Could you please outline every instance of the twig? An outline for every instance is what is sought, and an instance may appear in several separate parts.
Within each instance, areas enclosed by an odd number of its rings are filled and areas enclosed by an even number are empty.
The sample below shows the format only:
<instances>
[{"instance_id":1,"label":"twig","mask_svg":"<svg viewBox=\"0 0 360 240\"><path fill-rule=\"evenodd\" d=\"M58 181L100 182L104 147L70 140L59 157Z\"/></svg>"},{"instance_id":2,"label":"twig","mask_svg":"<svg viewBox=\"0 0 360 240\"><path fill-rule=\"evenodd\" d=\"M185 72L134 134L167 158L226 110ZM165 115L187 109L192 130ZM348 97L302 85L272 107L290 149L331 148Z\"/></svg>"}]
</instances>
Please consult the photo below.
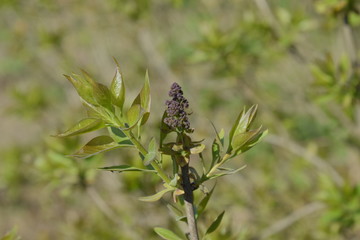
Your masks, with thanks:
<instances>
[{"instance_id":1,"label":"twig","mask_svg":"<svg viewBox=\"0 0 360 240\"><path fill-rule=\"evenodd\" d=\"M323 159L316 155L312 154L307 150L305 148L289 139L286 139L275 135L269 134L264 140L272 144L277 146L282 147L295 154L305 158L307 160L311 163L315 165L318 169L322 171L326 171L332 178L335 183L339 186L341 186L345 183L343 179L336 170Z\"/></svg>"},{"instance_id":2,"label":"twig","mask_svg":"<svg viewBox=\"0 0 360 240\"><path fill-rule=\"evenodd\" d=\"M185 209L186 211L187 220L189 232L190 240L199 240L196 221L194 212L193 199L193 190L190 182L189 173L189 166L187 163L185 166L181 167L182 177L182 181L184 192Z\"/></svg>"},{"instance_id":3,"label":"twig","mask_svg":"<svg viewBox=\"0 0 360 240\"><path fill-rule=\"evenodd\" d=\"M284 218L276 222L272 225L261 232L260 239L267 239L267 238L284 230L296 222L305 217L317 211L321 210L325 208L325 205L319 202L315 202L307 205L299 209L298 209L291 214Z\"/></svg>"}]
</instances>

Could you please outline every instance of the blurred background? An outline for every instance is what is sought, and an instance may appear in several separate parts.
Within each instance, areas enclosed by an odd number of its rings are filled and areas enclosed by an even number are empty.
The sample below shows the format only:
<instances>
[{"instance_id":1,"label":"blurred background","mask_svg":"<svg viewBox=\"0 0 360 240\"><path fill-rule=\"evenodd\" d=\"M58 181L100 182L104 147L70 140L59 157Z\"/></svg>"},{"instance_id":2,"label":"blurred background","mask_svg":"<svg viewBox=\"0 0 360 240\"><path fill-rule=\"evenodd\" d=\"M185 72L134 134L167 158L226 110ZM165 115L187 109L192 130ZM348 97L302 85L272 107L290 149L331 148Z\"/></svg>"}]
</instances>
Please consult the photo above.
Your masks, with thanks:
<instances>
[{"instance_id":1,"label":"blurred background","mask_svg":"<svg viewBox=\"0 0 360 240\"><path fill-rule=\"evenodd\" d=\"M185 226L170 216L164 202L146 203L138 201L138 197L152 194L161 185L156 178L137 174L118 174L96 170L100 167L123 164L141 165L136 152L121 149L85 160L78 160L67 157L90 139L92 134L60 140L50 136L66 129L86 115L78 96L63 74L78 73L84 68L99 82L109 85L115 72L114 56L120 64L128 94L128 104L135 97L143 82L145 71L149 69L153 102L150 119L145 131L148 137L158 133L158 128L170 84L176 81L182 85L193 112L191 121L195 139L205 138L208 145L215 136L211 122L219 129L224 128L228 133L239 111L245 106L259 104L258 123L269 129L269 135L255 148L228 164L232 167L248 166L239 173L219 179L207 212L199 222L199 228L204 230L223 209L227 211L218 231L207 237L212 240L272 239L277 240L306 239L360 239L360 40L360 4L358 0L230 0L226 1L206 0L195 1L185 0L61 0L0 0L0 237L6 235L30 240L65 239L159 239L151 229L160 226L169 228L180 235Z\"/></svg>"}]
</instances>

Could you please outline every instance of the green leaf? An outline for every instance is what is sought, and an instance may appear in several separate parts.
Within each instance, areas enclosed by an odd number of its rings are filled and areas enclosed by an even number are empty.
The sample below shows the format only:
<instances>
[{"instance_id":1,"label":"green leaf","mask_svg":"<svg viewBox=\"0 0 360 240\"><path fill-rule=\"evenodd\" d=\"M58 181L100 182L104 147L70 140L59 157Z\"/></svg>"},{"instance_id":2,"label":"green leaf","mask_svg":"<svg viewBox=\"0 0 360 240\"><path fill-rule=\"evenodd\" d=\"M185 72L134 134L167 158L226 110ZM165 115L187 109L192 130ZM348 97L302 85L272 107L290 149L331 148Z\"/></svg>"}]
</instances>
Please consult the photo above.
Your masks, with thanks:
<instances>
[{"instance_id":1,"label":"green leaf","mask_svg":"<svg viewBox=\"0 0 360 240\"><path fill-rule=\"evenodd\" d=\"M86 118L77 123L77 124L69 129L63 133L61 133L54 136L57 137L65 137L74 136L89 132L97 130L105 127L105 125L103 121L99 119L93 118Z\"/></svg>"},{"instance_id":2,"label":"green leaf","mask_svg":"<svg viewBox=\"0 0 360 240\"><path fill-rule=\"evenodd\" d=\"M133 104L127 112L127 119L129 127L130 128L134 127L140 121L142 113L142 109L140 105L139 104L135 104L134 106Z\"/></svg>"},{"instance_id":3,"label":"green leaf","mask_svg":"<svg viewBox=\"0 0 360 240\"><path fill-rule=\"evenodd\" d=\"M220 146L224 147L224 142L225 132L223 128L219 131L221 132L218 132L214 124L211 122L213 128L216 134L216 140L218 140L218 142L222 145Z\"/></svg>"},{"instance_id":4,"label":"green leaf","mask_svg":"<svg viewBox=\"0 0 360 240\"><path fill-rule=\"evenodd\" d=\"M150 164L156 157L158 149L155 139L156 138L152 138L149 144L148 148L148 152L145 157L144 161L144 165L146 166Z\"/></svg>"},{"instance_id":5,"label":"green leaf","mask_svg":"<svg viewBox=\"0 0 360 240\"><path fill-rule=\"evenodd\" d=\"M112 136L113 140L119 144L124 145L134 145L130 140L124 133L121 129L114 127L109 127L108 130L111 138Z\"/></svg>"},{"instance_id":6,"label":"green leaf","mask_svg":"<svg viewBox=\"0 0 360 240\"><path fill-rule=\"evenodd\" d=\"M246 131L250 128L251 124L253 121L256 115L257 111L258 105L253 105L240 119L239 123L235 131L235 135L239 133L242 133Z\"/></svg>"},{"instance_id":7,"label":"green leaf","mask_svg":"<svg viewBox=\"0 0 360 240\"><path fill-rule=\"evenodd\" d=\"M67 79L71 82L78 93L78 94L83 100L89 104L96 106L98 105L93 95L93 85L91 84L87 81L81 76L80 75L72 74L72 76L64 75Z\"/></svg>"},{"instance_id":8,"label":"green leaf","mask_svg":"<svg viewBox=\"0 0 360 240\"><path fill-rule=\"evenodd\" d=\"M207 230L205 234L206 235L207 235L213 232L217 229L221 222L223 218L225 211L223 211L215 220L210 226Z\"/></svg>"},{"instance_id":9,"label":"green leaf","mask_svg":"<svg viewBox=\"0 0 360 240\"><path fill-rule=\"evenodd\" d=\"M190 148L190 153L193 154L198 154L202 152L205 148L205 145L204 144L200 144L194 147Z\"/></svg>"},{"instance_id":10,"label":"green leaf","mask_svg":"<svg viewBox=\"0 0 360 240\"><path fill-rule=\"evenodd\" d=\"M216 185L214 185L214 186L210 192L206 194L204 198L202 199L198 205L197 210L197 218L203 213L206 208L207 205L214 191Z\"/></svg>"},{"instance_id":11,"label":"green leaf","mask_svg":"<svg viewBox=\"0 0 360 240\"><path fill-rule=\"evenodd\" d=\"M233 140L231 144L233 149L237 149L243 146L252 139L258 135L261 131L261 129L262 127L257 128L259 129L252 130L242 133L240 133L234 136Z\"/></svg>"},{"instance_id":12,"label":"green leaf","mask_svg":"<svg viewBox=\"0 0 360 240\"><path fill-rule=\"evenodd\" d=\"M149 172L156 173L156 171L155 170L147 169L137 168L132 166L126 165L117 165L119 166L114 166L99 168L100 169L110 171L125 172L129 172L129 171L133 172L134 171Z\"/></svg>"},{"instance_id":13,"label":"green leaf","mask_svg":"<svg viewBox=\"0 0 360 240\"><path fill-rule=\"evenodd\" d=\"M16 227L13 228L13 229L1 237L0 235L0 240L20 240L20 236L19 238L17 232L18 232Z\"/></svg>"},{"instance_id":14,"label":"green leaf","mask_svg":"<svg viewBox=\"0 0 360 240\"><path fill-rule=\"evenodd\" d=\"M112 96L112 100L113 104L119 107L121 111L123 107L125 99L125 87L124 82L122 78L122 76L120 72L120 67L118 63L114 57L114 60L116 64L116 72L111 84L110 89Z\"/></svg>"},{"instance_id":15,"label":"green leaf","mask_svg":"<svg viewBox=\"0 0 360 240\"><path fill-rule=\"evenodd\" d=\"M169 240L182 240L182 239L170 230L163 228L158 227L154 228L154 230L158 235L164 239Z\"/></svg>"},{"instance_id":16,"label":"green leaf","mask_svg":"<svg viewBox=\"0 0 360 240\"><path fill-rule=\"evenodd\" d=\"M229 134L229 143L231 143L236 130L238 126L240 121L244 114L246 110L245 106L244 109L241 111L232 127L232 128ZM230 149L230 146L229 147Z\"/></svg>"},{"instance_id":17,"label":"green leaf","mask_svg":"<svg viewBox=\"0 0 360 240\"><path fill-rule=\"evenodd\" d=\"M169 185L173 187L176 187L178 182L179 177L177 173L175 173L174 178L170 181Z\"/></svg>"},{"instance_id":18,"label":"green leaf","mask_svg":"<svg viewBox=\"0 0 360 240\"><path fill-rule=\"evenodd\" d=\"M172 212L178 217L183 217L184 213L183 215L183 211L176 206L170 203L168 205L167 203L167 208Z\"/></svg>"},{"instance_id":19,"label":"green leaf","mask_svg":"<svg viewBox=\"0 0 360 240\"><path fill-rule=\"evenodd\" d=\"M225 132L223 128L222 128L218 134L218 137L222 146L224 147L224 142Z\"/></svg>"},{"instance_id":20,"label":"green leaf","mask_svg":"<svg viewBox=\"0 0 360 240\"><path fill-rule=\"evenodd\" d=\"M215 164L215 163L219 162L221 158L220 153L220 147L218 142L215 138L212 145L212 161L210 166L210 170Z\"/></svg>"},{"instance_id":21,"label":"green leaf","mask_svg":"<svg viewBox=\"0 0 360 240\"><path fill-rule=\"evenodd\" d=\"M237 169L222 168L218 168L218 170L222 171L226 171L224 172L212 175L207 178L208 180L213 179L227 175L235 174L236 173L242 170L247 166L245 164L244 166Z\"/></svg>"},{"instance_id":22,"label":"green leaf","mask_svg":"<svg viewBox=\"0 0 360 240\"><path fill-rule=\"evenodd\" d=\"M257 111L257 105L253 105L247 112L245 106L243 110L241 113L240 113L237 119L230 132L229 139L229 143L232 143L233 139L233 137L241 133L243 133L247 131L250 127L256 115ZM231 145L229 145L228 152L231 151Z\"/></svg>"},{"instance_id":23,"label":"green leaf","mask_svg":"<svg viewBox=\"0 0 360 240\"><path fill-rule=\"evenodd\" d=\"M100 105L112 111L113 111L113 107L111 103L111 95L110 91L107 86L103 85L104 84L97 83L95 88L94 89L94 97L99 105Z\"/></svg>"},{"instance_id":24,"label":"green leaf","mask_svg":"<svg viewBox=\"0 0 360 240\"><path fill-rule=\"evenodd\" d=\"M139 200L141 201L150 202L154 202L162 198L163 195L168 192L175 190L174 188L167 188L153 195L144 197L140 197Z\"/></svg>"},{"instance_id":25,"label":"green leaf","mask_svg":"<svg viewBox=\"0 0 360 240\"><path fill-rule=\"evenodd\" d=\"M70 156L72 156L80 158L87 158L100 153L115 149L120 147L131 146L133 145L123 144L119 144L114 141L111 137L107 136L99 136L97 137L96 137L90 141L84 146L74 154Z\"/></svg>"},{"instance_id":26,"label":"green leaf","mask_svg":"<svg viewBox=\"0 0 360 240\"><path fill-rule=\"evenodd\" d=\"M150 84L149 79L148 72L146 72L145 81L144 85L140 92L132 104L132 106L137 104L141 106L142 109L144 109L144 112L142 116L141 125L144 125L148 119L149 118L151 101L150 90Z\"/></svg>"},{"instance_id":27,"label":"green leaf","mask_svg":"<svg viewBox=\"0 0 360 240\"><path fill-rule=\"evenodd\" d=\"M90 76L86 71L82 70L82 71L84 78L88 84L92 87L92 91L93 97L97 103L97 104L106 108L112 110L111 99L111 94L108 88L104 85L93 80Z\"/></svg>"},{"instance_id":28,"label":"green leaf","mask_svg":"<svg viewBox=\"0 0 360 240\"><path fill-rule=\"evenodd\" d=\"M267 129L264 131L260 132L255 136L248 140L245 145L241 146L240 148L236 150L235 155L237 155L241 153L243 153L247 151L257 144L258 143L268 134L268 130Z\"/></svg>"}]
</instances>

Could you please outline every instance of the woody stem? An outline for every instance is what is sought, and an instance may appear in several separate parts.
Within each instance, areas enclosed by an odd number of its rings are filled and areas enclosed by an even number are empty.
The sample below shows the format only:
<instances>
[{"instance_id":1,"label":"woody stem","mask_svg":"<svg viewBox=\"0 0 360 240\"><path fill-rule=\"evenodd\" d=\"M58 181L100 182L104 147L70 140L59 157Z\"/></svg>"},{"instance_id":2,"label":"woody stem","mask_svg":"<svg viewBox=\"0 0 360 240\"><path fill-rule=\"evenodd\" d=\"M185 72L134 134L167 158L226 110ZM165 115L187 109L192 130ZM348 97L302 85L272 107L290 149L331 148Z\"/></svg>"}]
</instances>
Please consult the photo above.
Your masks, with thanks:
<instances>
[{"instance_id":1,"label":"woody stem","mask_svg":"<svg viewBox=\"0 0 360 240\"><path fill-rule=\"evenodd\" d=\"M189 171L189 165L187 162L187 164L181 167L182 179L184 194L185 207L187 219L190 240L199 240L196 221L195 217L195 213L193 203L194 202L193 195L193 189L190 182Z\"/></svg>"}]
</instances>

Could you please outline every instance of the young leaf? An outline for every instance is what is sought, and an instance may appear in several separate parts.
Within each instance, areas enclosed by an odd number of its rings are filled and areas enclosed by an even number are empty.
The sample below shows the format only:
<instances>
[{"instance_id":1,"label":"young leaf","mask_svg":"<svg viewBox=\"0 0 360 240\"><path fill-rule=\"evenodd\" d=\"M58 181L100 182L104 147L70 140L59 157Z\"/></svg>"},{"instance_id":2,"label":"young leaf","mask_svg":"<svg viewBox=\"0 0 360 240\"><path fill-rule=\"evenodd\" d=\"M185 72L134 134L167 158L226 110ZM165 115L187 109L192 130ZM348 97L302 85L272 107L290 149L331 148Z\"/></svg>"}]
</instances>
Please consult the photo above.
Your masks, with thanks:
<instances>
[{"instance_id":1,"label":"young leaf","mask_svg":"<svg viewBox=\"0 0 360 240\"><path fill-rule=\"evenodd\" d=\"M108 131L110 135L114 140L116 142L123 145L125 144L129 145L133 145L133 144L130 140L124 133L121 129L113 127L109 127L108 130Z\"/></svg>"},{"instance_id":2,"label":"young leaf","mask_svg":"<svg viewBox=\"0 0 360 240\"><path fill-rule=\"evenodd\" d=\"M112 110L111 99L111 95L109 89L104 85L93 80L89 74L86 71L82 70L83 75L86 82L92 87L92 91L93 97L97 103L97 104L106 108Z\"/></svg>"},{"instance_id":3,"label":"young leaf","mask_svg":"<svg viewBox=\"0 0 360 240\"><path fill-rule=\"evenodd\" d=\"M136 126L137 122L141 119L141 106L139 104L135 104L134 106L133 104L127 112L127 118L128 124L130 127L131 128L135 126Z\"/></svg>"},{"instance_id":4,"label":"young leaf","mask_svg":"<svg viewBox=\"0 0 360 240\"><path fill-rule=\"evenodd\" d=\"M96 87L94 87L94 97L99 105L100 105L112 111L113 111L113 107L111 104L111 95L110 91L107 86L104 85L99 83L96 83Z\"/></svg>"},{"instance_id":5,"label":"young leaf","mask_svg":"<svg viewBox=\"0 0 360 240\"><path fill-rule=\"evenodd\" d=\"M197 218L203 213L206 208L207 205L214 191L216 185L214 185L214 186L210 192L206 194L204 198L202 199L198 205L197 210Z\"/></svg>"},{"instance_id":6,"label":"young leaf","mask_svg":"<svg viewBox=\"0 0 360 240\"><path fill-rule=\"evenodd\" d=\"M153 195L145 197L140 197L139 200L142 201L150 202L154 202L160 199L161 199L161 198L165 193L175 190L174 188L167 188Z\"/></svg>"},{"instance_id":7,"label":"young leaf","mask_svg":"<svg viewBox=\"0 0 360 240\"><path fill-rule=\"evenodd\" d=\"M225 212L224 210L215 220L210 226L207 230L205 234L206 235L207 235L213 232L217 229L221 222L224 214Z\"/></svg>"},{"instance_id":8,"label":"young leaf","mask_svg":"<svg viewBox=\"0 0 360 240\"><path fill-rule=\"evenodd\" d=\"M247 142L246 145L245 145L238 149L235 153L237 155L241 153L243 153L247 151L257 144L258 143L268 134L268 130L266 130L264 131L259 133Z\"/></svg>"},{"instance_id":9,"label":"young leaf","mask_svg":"<svg viewBox=\"0 0 360 240\"><path fill-rule=\"evenodd\" d=\"M256 115L257 111L258 105L253 105L241 118L237 127L235 131L235 135L241 133L242 133L248 130Z\"/></svg>"},{"instance_id":10,"label":"young leaf","mask_svg":"<svg viewBox=\"0 0 360 240\"><path fill-rule=\"evenodd\" d=\"M65 137L74 136L89 132L97 130L105 127L105 125L103 121L99 119L93 118L86 118L77 123L77 124L69 129L63 133L61 133L54 136L59 137Z\"/></svg>"},{"instance_id":11,"label":"young leaf","mask_svg":"<svg viewBox=\"0 0 360 240\"><path fill-rule=\"evenodd\" d=\"M151 101L150 90L150 84L149 79L148 72L146 72L145 81L144 85L140 92L132 104L132 106L138 104L140 105L143 110L144 108L144 113L142 117L141 124L142 125L144 125L148 119L149 118Z\"/></svg>"},{"instance_id":12,"label":"young leaf","mask_svg":"<svg viewBox=\"0 0 360 240\"><path fill-rule=\"evenodd\" d=\"M182 217L184 215L183 211L176 206L170 203L168 205L167 203L167 208L172 212L178 217Z\"/></svg>"},{"instance_id":13,"label":"young leaf","mask_svg":"<svg viewBox=\"0 0 360 240\"><path fill-rule=\"evenodd\" d=\"M111 171L123 172L136 171L147 172L151 172L155 173L156 172L155 170L147 169L138 168L127 165L120 165L118 166L114 166L99 168L99 169Z\"/></svg>"},{"instance_id":14,"label":"young leaf","mask_svg":"<svg viewBox=\"0 0 360 240\"><path fill-rule=\"evenodd\" d=\"M220 173L212 175L211 175L207 178L208 180L213 179L227 175L230 175L238 172L246 167L246 165L244 165L244 166L237 169L232 169L222 168L218 168L218 170L225 171L225 172Z\"/></svg>"},{"instance_id":15,"label":"young leaf","mask_svg":"<svg viewBox=\"0 0 360 240\"><path fill-rule=\"evenodd\" d=\"M127 146L131 146L133 145L123 144L119 144L114 141L111 137L107 136L99 136L97 137L96 137L90 141L84 146L74 154L70 156L72 156L80 158L87 158L100 153L115 149L121 147Z\"/></svg>"},{"instance_id":16,"label":"young leaf","mask_svg":"<svg viewBox=\"0 0 360 240\"><path fill-rule=\"evenodd\" d=\"M196 146L195 146L190 149L191 154L198 154L202 152L204 150L205 146L204 144L200 144Z\"/></svg>"},{"instance_id":17,"label":"young leaf","mask_svg":"<svg viewBox=\"0 0 360 240\"><path fill-rule=\"evenodd\" d=\"M116 68L116 72L111 84L110 90L112 95L112 100L113 104L119 107L122 112L123 105L125 100L125 87L124 82L122 78L122 76L120 72L120 68L118 63L114 57L114 60L117 66Z\"/></svg>"},{"instance_id":18,"label":"young leaf","mask_svg":"<svg viewBox=\"0 0 360 240\"><path fill-rule=\"evenodd\" d=\"M146 166L150 164L156 157L157 151L157 145L155 139L156 138L152 138L149 144L148 148L148 152L145 157L144 161L144 165Z\"/></svg>"},{"instance_id":19,"label":"young leaf","mask_svg":"<svg viewBox=\"0 0 360 240\"><path fill-rule=\"evenodd\" d=\"M97 103L94 97L93 96L93 86L86 81L82 76L74 74L71 75L73 76L64 75L72 84L78 93L78 94L83 100L89 104L96 106L97 106Z\"/></svg>"},{"instance_id":20,"label":"young leaf","mask_svg":"<svg viewBox=\"0 0 360 240\"><path fill-rule=\"evenodd\" d=\"M238 127L240 121L244 114L246 110L245 106L244 108L240 113L237 118L229 134L229 143L231 143L236 130ZM229 148L231 147L229 144Z\"/></svg>"},{"instance_id":21,"label":"young leaf","mask_svg":"<svg viewBox=\"0 0 360 240\"><path fill-rule=\"evenodd\" d=\"M170 181L169 185L173 187L176 187L178 182L179 177L177 173L173 176L175 177Z\"/></svg>"},{"instance_id":22,"label":"young leaf","mask_svg":"<svg viewBox=\"0 0 360 240\"><path fill-rule=\"evenodd\" d=\"M158 227L154 228L154 231L161 237L166 240L182 240L181 238L171 231L167 229Z\"/></svg>"},{"instance_id":23,"label":"young leaf","mask_svg":"<svg viewBox=\"0 0 360 240\"><path fill-rule=\"evenodd\" d=\"M233 139L233 137L241 133L243 133L247 131L251 125L256 115L257 109L257 105L253 105L247 112L245 107L244 107L243 111L240 113L231 130L229 136L229 143L231 143L232 143ZM233 149L232 148L231 144L229 144L228 152L229 152Z\"/></svg>"},{"instance_id":24,"label":"young leaf","mask_svg":"<svg viewBox=\"0 0 360 240\"><path fill-rule=\"evenodd\" d=\"M21 238L19 237L17 232L18 232L16 227L13 228L13 229L4 235L2 236L0 236L0 240L20 240Z\"/></svg>"},{"instance_id":25,"label":"young leaf","mask_svg":"<svg viewBox=\"0 0 360 240\"><path fill-rule=\"evenodd\" d=\"M220 147L218 142L215 138L212 145L212 161L210 166L210 170L215 164L215 163L219 162L221 157L220 156Z\"/></svg>"},{"instance_id":26,"label":"young leaf","mask_svg":"<svg viewBox=\"0 0 360 240\"><path fill-rule=\"evenodd\" d=\"M262 127L259 127L259 128L255 130L251 130L243 133L240 133L234 136L232 143L231 141L232 148L237 150L238 149L245 145L254 138L260 133Z\"/></svg>"}]
</instances>

